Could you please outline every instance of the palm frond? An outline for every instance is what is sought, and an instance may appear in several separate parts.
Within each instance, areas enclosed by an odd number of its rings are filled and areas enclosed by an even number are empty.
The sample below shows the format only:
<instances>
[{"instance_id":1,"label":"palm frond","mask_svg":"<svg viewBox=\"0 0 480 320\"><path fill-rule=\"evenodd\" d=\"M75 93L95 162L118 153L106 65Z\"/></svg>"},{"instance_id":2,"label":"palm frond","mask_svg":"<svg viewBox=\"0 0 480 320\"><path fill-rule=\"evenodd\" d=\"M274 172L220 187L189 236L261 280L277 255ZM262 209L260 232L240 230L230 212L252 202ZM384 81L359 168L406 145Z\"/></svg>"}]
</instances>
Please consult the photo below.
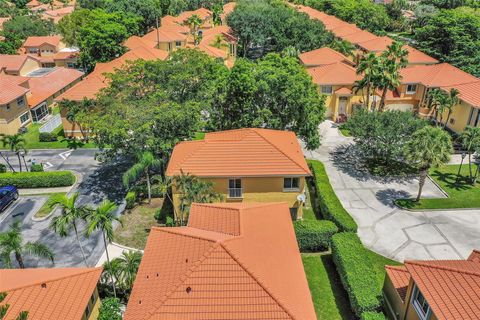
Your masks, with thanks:
<instances>
[{"instance_id":1,"label":"palm frond","mask_svg":"<svg viewBox=\"0 0 480 320\"><path fill-rule=\"evenodd\" d=\"M32 255L42 258L50 260L53 264L54 260L54 254L49 247L44 244L37 241L35 242L27 242L24 247L24 251Z\"/></svg>"}]
</instances>

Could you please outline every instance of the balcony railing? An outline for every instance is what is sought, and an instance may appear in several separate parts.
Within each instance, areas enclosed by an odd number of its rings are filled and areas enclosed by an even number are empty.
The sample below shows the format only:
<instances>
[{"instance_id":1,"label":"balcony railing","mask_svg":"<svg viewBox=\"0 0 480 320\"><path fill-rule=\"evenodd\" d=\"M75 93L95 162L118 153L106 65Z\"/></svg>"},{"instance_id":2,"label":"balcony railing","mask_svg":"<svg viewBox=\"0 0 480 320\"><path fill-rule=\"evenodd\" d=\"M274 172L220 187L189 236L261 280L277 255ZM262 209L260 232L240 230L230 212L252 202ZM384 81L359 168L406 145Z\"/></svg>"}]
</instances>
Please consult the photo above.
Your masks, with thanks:
<instances>
[{"instance_id":1,"label":"balcony railing","mask_svg":"<svg viewBox=\"0 0 480 320\"><path fill-rule=\"evenodd\" d=\"M228 191L228 197L231 198L242 198L243 190L242 188L229 188Z\"/></svg>"}]
</instances>

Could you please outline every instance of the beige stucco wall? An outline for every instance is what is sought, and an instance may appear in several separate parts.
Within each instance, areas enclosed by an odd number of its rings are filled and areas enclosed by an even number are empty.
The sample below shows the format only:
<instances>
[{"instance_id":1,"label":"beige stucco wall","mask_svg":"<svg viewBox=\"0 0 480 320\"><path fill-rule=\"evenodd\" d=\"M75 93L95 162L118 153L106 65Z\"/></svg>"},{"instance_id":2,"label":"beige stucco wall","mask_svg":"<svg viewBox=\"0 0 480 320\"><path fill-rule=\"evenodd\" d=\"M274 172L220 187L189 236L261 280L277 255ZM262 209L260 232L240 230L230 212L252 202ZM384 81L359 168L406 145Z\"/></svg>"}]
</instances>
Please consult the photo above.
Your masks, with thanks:
<instances>
[{"instance_id":1,"label":"beige stucco wall","mask_svg":"<svg viewBox=\"0 0 480 320\"><path fill-rule=\"evenodd\" d=\"M465 128L467 126L472 107L472 106L462 101L460 103L453 107L449 120L447 124L447 127L457 133L462 132ZM442 122L445 123L447 119L448 113L446 109L442 117ZM437 118L440 120L440 117Z\"/></svg>"},{"instance_id":2,"label":"beige stucco wall","mask_svg":"<svg viewBox=\"0 0 480 320\"><path fill-rule=\"evenodd\" d=\"M386 311L388 318L393 320L397 320L401 319L402 313L403 315L404 304L401 298L387 274L385 278L383 289L383 294L385 302L384 309Z\"/></svg>"},{"instance_id":3,"label":"beige stucco wall","mask_svg":"<svg viewBox=\"0 0 480 320\"><path fill-rule=\"evenodd\" d=\"M31 59L26 59L25 63L24 64L20 70L19 74L15 74L17 75L24 76L33 71L39 68L40 66L39 62L35 60Z\"/></svg>"},{"instance_id":4,"label":"beige stucco wall","mask_svg":"<svg viewBox=\"0 0 480 320\"><path fill-rule=\"evenodd\" d=\"M83 320L94 320L98 319L99 314L99 310L101 303L101 301L98 294L98 289L96 288L93 294L95 298L94 302L92 303L90 299L88 303L91 311L88 317L86 317L85 313L83 314L82 319ZM86 311L86 306L85 309Z\"/></svg>"},{"instance_id":5,"label":"beige stucco wall","mask_svg":"<svg viewBox=\"0 0 480 320\"><path fill-rule=\"evenodd\" d=\"M299 189L296 191L284 191L283 187L284 181L284 177L249 177L247 178L242 178L243 198L228 198L228 182L229 178L205 178L205 180L212 181L214 184L214 190L222 195L225 203L226 202L287 202L290 208L298 208L297 218L302 218L302 208L296 197L305 189L305 177L299 177ZM180 203L180 195L174 186L173 191L173 201L177 212L179 211ZM238 179L240 177L234 177Z\"/></svg>"},{"instance_id":6,"label":"beige stucco wall","mask_svg":"<svg viewBox=\"0 0 480 320\"><path fill-rule=\"evenodd\" d=\"M180 48L184 48L186 45L186 41L181 41L181 46L179 47L176 46L176 41L171 41L173 42L160 42L159 45L159 49L170 52L172 52Z\"/></svg>"},{"instance_id":7,"label":"beige stucco wall","mask_svg":"<svg viewBox=\"0 0 480 320\"><path fill-rule=\"evenodd\" d=\"M25 101L23 106L19 106L16 99L9 103L11 109L7 109L6 105L0 105L0 134L6 134L10 135L18 133L18 129L22 126L20 119L20 116L29 111L29 109L26 96L24 96L24 101ZM30 122L27 122L23 125L26 125Z\"/></svg>"},{"instance_id":8,"label":"beige stucco wall","mask_svg":"<svg viewBox=\"0 0 480 320\"><path fill-rule=\"evenodd\" d=\"M339 112L339 106L340 102L339 101L340 97L346 97L347 99L346 107L346 111L347 117L351 115L353 111L353 104L362 104L363 99L361 90L360 92L349 95L343 95L335 94L335 91L340 89L344 87L353 90L353 85L332 85L333 93L331 94L324 94L325 98L326 113L326 117L335 120L337 119ZM318 89L321 94L321 87L319 84Z\"/></svg>"}]
</instances>

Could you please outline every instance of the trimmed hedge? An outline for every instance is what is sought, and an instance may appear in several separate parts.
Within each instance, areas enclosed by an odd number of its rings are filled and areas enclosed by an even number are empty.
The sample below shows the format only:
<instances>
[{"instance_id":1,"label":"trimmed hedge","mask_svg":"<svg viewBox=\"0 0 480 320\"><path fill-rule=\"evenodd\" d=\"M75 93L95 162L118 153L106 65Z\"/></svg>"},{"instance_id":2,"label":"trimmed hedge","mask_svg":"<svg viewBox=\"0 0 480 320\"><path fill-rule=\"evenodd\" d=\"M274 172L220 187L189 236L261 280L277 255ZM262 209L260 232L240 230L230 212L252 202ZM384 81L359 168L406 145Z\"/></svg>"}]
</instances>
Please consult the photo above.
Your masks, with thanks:
<instances>
[{"instance_id":1,"label":"trimmed hedge","mask_svg":"<svg viewBox=\"0 0 480 320\"><path fill-rule=\"evenodd\" d=\"M338 232L338 228L333 222L326 220L302 220L294 222L294 227L297 240L299 248L301 252L318 252L328 250L331 242L331 238L334 234Z\"/></svg>"},{"instance_id":2,"label":"trimmed hedge","mask_svg":"<svg viewBox=\"0 0 480 320\"><path fill-rule=\"evenodd\" d=\"M323 164L319 161L313 160L309 160L308 162L315 178L315 182L319 206L324 218L333 221L341 231L352 232L356 232L358 227L356 223L346 210L345 210L335 193L330 183Z\"/></svg>"},{"instance_id":3,"label":"trimmed hedge","mask_svg":"<svg viewBox=\"0 0 480 320\"><path fill-rule=\"evenodd\" d=\"M332 244L331 244L333 260L335 264L342 283L348 295L353 310L358 317L361 317L362 313L370 311L376 312L381 310L381 298L377 284L377 278L367 251L356 234L347 232L335 234L332 238Z\"/></svg>"},{"instance_id":4,"label":"trimmed hedge","mask_svg":"<svg viewBox=\"0 0 480 320\"><path fill-rule=\"evenodd\" d=\"M386 318L384 314L380 312L363 312L360 319L363 320L386 320Z\"/></svg>"},{"instance_id":5,"label":"trimmed hedge","mask_svg":"<svg viewBox=\"0 0 480 320\"><path fill-rule=\"evenodd\" d=\"M49 172L18 172L14 173L10 172L0 174L0 185L12 185L18 188L40 188L59 187L70 186L74 184L76 179L71 171L53 171Z\"/></svg>"}]
</instances>

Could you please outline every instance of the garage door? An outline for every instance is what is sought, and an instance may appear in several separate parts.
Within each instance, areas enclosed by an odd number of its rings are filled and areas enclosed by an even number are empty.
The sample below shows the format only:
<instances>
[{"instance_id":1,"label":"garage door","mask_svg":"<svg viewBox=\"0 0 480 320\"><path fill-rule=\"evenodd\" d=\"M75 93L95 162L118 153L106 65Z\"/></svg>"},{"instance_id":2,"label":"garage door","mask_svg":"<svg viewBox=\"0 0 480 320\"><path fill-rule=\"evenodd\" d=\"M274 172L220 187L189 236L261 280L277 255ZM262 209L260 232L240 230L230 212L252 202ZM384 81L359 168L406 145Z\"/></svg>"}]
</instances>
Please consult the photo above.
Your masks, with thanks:
<instances>
[{"instance_id":1,"label":"garage door","mask_svg":"<svg viewBox=\"0 0 480 320\"><path fill-rule=\"evenodd\" d=\"M413 105L411 104L391 104L386 106L386 110L407 111L413 111Z\"/></svg>"}]
</instances>

